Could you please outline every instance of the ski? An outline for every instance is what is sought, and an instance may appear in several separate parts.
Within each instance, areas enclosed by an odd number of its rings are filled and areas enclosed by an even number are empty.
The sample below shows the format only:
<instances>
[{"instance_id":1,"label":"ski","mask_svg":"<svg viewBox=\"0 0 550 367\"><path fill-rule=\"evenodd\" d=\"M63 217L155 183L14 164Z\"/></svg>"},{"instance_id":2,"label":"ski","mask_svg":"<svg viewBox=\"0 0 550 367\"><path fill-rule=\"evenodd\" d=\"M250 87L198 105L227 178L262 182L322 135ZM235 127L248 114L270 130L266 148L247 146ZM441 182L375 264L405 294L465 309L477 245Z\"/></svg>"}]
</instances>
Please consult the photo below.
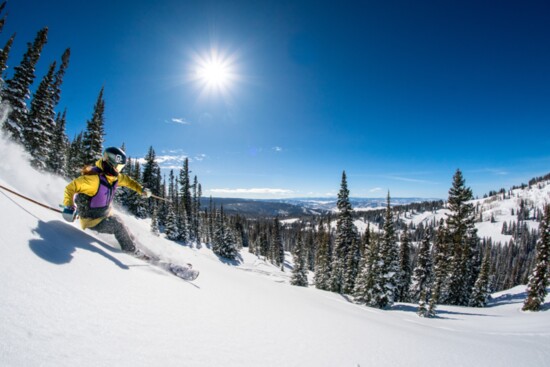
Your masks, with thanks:
<instances>
[{"instance_id":1,"label":"ski","mask_svg":"<svg viewBox=\"0 0 550 367\"><path fill-rule=\"evenodd\" d=\"M181 265L170 262L164 261L155 257L145 253L141 250L138 249L133 255L135 257L152 265L159 267L176 276L187 281L192 281L196 279L199 275L199 271L192 268L192 264Z\"/></svg>"},{"instance_id":2,"label":"ski","mask_svg":"<svg viewBox=\"0 0 550 367\"><path fill-rule=\"evenodd\" d=\"M192 281L196 279L199 275L199 271L192 268L192 264L183 265L166 262L160 261L158 264L159 266L168 271L174 275L180 278L188 281Z\"/></svg>"}]
</instances>

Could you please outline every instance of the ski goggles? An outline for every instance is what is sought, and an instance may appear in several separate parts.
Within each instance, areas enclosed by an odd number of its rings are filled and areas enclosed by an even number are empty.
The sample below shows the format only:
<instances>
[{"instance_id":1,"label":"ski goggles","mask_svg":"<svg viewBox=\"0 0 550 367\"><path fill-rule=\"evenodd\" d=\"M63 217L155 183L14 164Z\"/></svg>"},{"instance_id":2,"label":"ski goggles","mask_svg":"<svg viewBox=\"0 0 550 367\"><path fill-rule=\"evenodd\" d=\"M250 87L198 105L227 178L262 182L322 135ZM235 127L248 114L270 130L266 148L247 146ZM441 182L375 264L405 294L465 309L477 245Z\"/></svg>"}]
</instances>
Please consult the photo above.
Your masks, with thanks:
<instances>
[{"instance_id":1,"label":"ski goggles","mask_svg":"<svg viewBox=\"0 0 550 367\"><path fill-rule=\"evenodd\" d=\"M110 152L105 152L103 157L103 161L107 163L112 169L119 173L120 173L125 166L126 164L126 157L123 156L119 154L115 154Z\"/></svg>"}]
</instances>

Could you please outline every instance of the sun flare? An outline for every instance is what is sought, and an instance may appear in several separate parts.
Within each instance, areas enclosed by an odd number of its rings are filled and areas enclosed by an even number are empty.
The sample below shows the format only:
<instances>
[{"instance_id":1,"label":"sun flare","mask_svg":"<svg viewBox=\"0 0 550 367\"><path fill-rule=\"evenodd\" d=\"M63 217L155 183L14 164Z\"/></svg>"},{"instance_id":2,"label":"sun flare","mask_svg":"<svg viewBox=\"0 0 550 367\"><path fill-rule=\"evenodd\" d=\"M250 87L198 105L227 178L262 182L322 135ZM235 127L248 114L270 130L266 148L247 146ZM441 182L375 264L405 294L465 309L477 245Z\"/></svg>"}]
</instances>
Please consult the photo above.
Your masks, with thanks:
<instances>
[{"instance_id":1,"label":"sun flare","mask_svg":"<svg viewBox=\"0 0 550 367\"><path fill-rule=\"evenodd\" d=\"M218 60L214 60L206 63L200 66L197 71L197 75L198 79L202 80L207 84L212 86L223 87L229 80L230 76L230 72L228 68L224 63Z\"/></svg>"},{"instance_id":2,"label":"sun flare","mask_svg":"<svg viewBox=\"0 0 550 367\"><path fill-rule=\"evenodd\" d=\"M213 48L207 55L196 55L194 69L192 79L198 83L203 93L218 93L227 94L231 86L237 79L235 68L235 56L228 56Z\"/></svg>"}]
</instances>

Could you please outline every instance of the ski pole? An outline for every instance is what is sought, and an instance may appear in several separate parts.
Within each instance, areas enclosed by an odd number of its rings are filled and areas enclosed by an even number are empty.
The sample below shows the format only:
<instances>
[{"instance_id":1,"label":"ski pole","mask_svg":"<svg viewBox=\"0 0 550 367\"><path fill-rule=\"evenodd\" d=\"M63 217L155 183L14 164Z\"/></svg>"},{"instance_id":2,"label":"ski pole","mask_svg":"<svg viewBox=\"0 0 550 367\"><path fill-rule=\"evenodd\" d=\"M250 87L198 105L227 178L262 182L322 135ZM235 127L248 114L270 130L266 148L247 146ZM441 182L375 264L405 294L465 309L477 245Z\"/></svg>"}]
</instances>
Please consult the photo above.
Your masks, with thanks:
<instances>
[{"instance_id":1,"label":"ski pole","mask_svg":"<svg viewBox=\"0 0 550 367\"><path fill-rule=\"evenodd\" d=\"M156 195L152 194L151 197L156 199L165 201L170 202L170 200Z\"/></svg>"},{"instance_id":2,"label":"ski pole","mask_svg":"<svg viewBox=\"0 0 550 367\"><path fill-rule=\"evenodd\" d=\"M47 209L60 213L62 213L62 211L58 209L41 203L16 192L1 185L0 184L0 188L13 194L31 202Z\"/></svg>"}]
</instances>

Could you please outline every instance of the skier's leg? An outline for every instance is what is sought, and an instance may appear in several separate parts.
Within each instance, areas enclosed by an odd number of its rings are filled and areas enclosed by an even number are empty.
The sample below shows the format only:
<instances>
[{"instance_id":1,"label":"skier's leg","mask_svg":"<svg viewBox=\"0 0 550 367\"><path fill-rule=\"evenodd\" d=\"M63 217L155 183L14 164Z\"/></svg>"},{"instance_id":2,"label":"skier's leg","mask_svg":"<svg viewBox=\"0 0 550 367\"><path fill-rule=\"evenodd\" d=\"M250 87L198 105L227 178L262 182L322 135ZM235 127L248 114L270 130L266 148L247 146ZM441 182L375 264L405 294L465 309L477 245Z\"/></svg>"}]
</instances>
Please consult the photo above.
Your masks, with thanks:
<instances>
[{"instance_id":1,"label":"skier's leg","mask_svg":"<svg viewBox=\"0 0 550 367\"><path fill-rule=\"evenodd\" d=\"M114 234L121 247L122 251L132 253L136 252L136 249L133 236L129 233L126 227L118 216L111 216L106 218L97 225L91 229L95 230L101 233Z\"/></svg>"}]
</instances>

